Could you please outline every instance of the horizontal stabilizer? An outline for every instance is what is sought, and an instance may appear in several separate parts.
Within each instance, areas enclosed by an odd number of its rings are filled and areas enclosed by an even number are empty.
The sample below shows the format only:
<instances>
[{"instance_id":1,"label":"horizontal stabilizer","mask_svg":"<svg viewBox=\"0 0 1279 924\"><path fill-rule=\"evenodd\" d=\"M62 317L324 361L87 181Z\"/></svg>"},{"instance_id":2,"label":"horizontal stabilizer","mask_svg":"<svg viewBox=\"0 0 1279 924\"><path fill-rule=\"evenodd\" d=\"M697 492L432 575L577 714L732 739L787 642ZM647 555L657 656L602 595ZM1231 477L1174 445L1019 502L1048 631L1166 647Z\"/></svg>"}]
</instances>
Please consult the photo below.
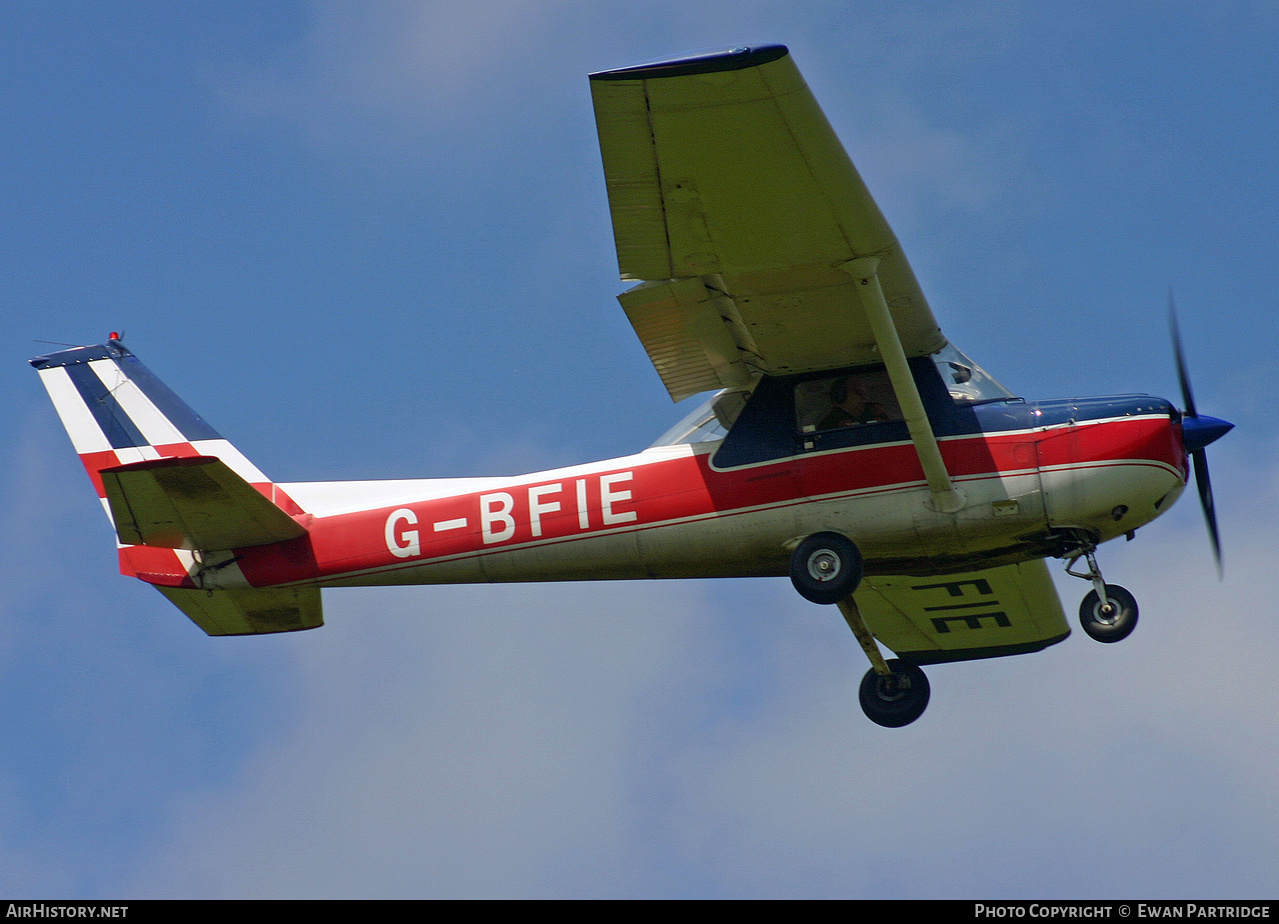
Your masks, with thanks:
<instances>
[{"instance_id":1,"label":"horizontal stabilizer","mask_svg":"<svg viewBox=\"0 0 1279 924\"><path fill-rule=\"evenodd\" d=\"M159 590L210 636L261 634L295 631L323 626L321 590L314 586L256 589L252 588L210 591L159 586Z\"/></svg>"},{"instance_id":2,"label":"horizontal stabilizer","mask_svg":"<svg viewBox=\"0 0 1279 924\"><path fill-rule=\"evenodd\" d=\"M151 460L103 469L100 473L121 543L188 550L224 550L271 544L305 536L306 530L217 457L196 456Z\"/></svg>"},{"instance_id":3,"label":"horizontal stabilizer","mask_svg":"<svg viewBox=\"0 0 1279 924\"><path fill-rule=\"evenodd\" d=\"M1003 656L1037 651L1064 639L1070 630L1045 562L1040 560L976 571L928 577L910 576L866 576L854 596L859 610L874 635L902 659L921 664Z\"/></svg>"}]
</instances>

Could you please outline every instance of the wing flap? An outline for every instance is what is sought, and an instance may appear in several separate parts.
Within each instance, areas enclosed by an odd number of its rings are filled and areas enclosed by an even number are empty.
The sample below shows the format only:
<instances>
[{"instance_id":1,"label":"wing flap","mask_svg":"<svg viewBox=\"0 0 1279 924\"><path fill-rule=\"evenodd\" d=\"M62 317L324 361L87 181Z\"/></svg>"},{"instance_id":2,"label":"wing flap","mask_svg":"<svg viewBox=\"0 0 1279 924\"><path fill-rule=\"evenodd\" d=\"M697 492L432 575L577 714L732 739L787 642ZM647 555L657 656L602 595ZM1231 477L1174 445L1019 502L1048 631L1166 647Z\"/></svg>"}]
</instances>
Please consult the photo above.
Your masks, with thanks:
<instances>
[{"instance_id":1,"label":"wing flap","mask_svg":"<svg viewBox=\"0 0 1279 924\"><path fill-rule=\"evenodd\" d=\"M674 402L699 392L726 387L747 388L751 376L731 329L732 304L725 305L697 279L680 279L664 283L649 283L619 295L618 299ZM727 311L731 317L725 318L721 311Z\"/></svg>"},{"instance_id":2,"label":"wing flap","mask_svg":"<svg viewBox=\"0 0 1279 924\"><path fill-rule=\"evenodd\" d=\"M156 586L162 593L210 636L265 634L317 628L323 624L321 593L319 587L309 586L257 589L207 590Z\"/></svg>"},{"instance_id":3,"label":"wing flap","mask_svg":"<svg viewBox=\"0 0 1279 924\"><path fill-rule=\"evenodd\" d=\"M903 659L922 664L1010 655L1036 651L1065 639L1070 629L1044 560L937 577L901 576L866 576L854 597L859 611L874 635Z\"/></svg>"},{"instance_id":4,"label":"wing flap","mask_svg":"<svg viewBox=\"0 0 1279 924\"><path fill-rule=\"evenodd\" d=\"M299 538L307 533L304 528L216 457L196 456L152 460L104 469L100 472L117 532L122 544L192 550L222 550L263 545Z\"/></svg>"}]
</instances>

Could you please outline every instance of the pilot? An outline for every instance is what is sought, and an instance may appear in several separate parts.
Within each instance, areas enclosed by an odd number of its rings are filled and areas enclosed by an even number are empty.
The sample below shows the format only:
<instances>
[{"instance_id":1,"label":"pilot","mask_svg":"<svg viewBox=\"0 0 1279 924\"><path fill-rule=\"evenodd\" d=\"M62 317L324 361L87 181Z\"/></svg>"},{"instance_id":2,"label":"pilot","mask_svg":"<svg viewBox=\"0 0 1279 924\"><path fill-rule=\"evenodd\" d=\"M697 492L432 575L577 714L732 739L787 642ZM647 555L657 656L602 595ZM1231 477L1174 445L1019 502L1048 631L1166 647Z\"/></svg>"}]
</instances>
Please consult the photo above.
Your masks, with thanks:
<instances>
[{"instance_id":1,"label":"pilot","mask_svg":"<svg viewBox=\"0 0 1279 924\"><path fill-rule=\"evenodd\" d=\"M856 376L846 376L833 381L828 394L833 408L818 423L818 430L855 426L889 420L889 414L881 404L869 400L864 393L860 382Z\"/></svg>"}]
</instances>

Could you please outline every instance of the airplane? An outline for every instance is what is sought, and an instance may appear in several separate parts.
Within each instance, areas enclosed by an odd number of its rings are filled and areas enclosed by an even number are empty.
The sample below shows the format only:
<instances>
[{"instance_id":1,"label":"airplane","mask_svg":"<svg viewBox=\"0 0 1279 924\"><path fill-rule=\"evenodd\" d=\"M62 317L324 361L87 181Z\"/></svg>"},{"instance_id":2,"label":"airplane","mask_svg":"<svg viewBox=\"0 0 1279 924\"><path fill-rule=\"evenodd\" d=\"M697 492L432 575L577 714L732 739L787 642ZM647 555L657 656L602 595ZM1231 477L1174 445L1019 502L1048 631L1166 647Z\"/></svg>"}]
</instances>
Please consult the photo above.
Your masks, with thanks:
<instances>
[{"instance_id":1,"label":"airplane","mask_svg":"<svg viewBox=\"0 0 1279 924\"><path fill-rule=\"evenodd\" d=\"M867 718L883 727L904 727L925 712L931 690L921 665L1032 653L1063 641L1071 632L1045 559L1065 559L1067 573L1092 584L1079 609L1083 631L1102 643L1123 640L1138 622L1138 605L1126 589L1104 581L1095 554L1101 543L1134 533L1170 508L1187 485L1192 464L1218 568L1220 548L1205 448L1233 425L1196 412L1170 296L1173 343L1184 408L1148 394L1032 401L1014 395L944 337L897 240L783 45L736 47L594 73L590 82L621 276L637 284L617 297L672 400L710 395L651 447L629 456L512 477L274 483L147 369L114 332L101 344L68 349L32 359L117 534L121 572L153 585L209 635L262 634L319 627L324 587L446 583L784 576L812 603L838 608L870 662L858 695Z\"/></svg>"}]
</instances>

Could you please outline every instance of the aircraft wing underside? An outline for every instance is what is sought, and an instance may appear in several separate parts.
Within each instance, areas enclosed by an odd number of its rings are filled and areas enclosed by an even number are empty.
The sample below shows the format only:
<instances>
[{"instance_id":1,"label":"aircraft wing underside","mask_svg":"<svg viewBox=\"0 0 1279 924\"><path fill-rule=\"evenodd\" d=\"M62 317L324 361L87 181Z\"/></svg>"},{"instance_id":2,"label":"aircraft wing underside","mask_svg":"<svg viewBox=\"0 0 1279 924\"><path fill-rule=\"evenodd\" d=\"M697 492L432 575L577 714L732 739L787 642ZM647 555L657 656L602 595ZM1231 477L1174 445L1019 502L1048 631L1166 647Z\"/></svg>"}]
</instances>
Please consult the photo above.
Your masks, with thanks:
<instances>
[{"instance_id":1,"label":"aircraft wing underside","mask_svg":"<svg viewBox=\"0 0 1279 924\"><path fill-rule=\"evenodd\" d=\"M855 282L843 264L862 257L877 257L879 281L907 356L925 355L946 343L892 232L784 47L773 45L592 74L591 86L622 278L644 283L618 297L673 399L717 387L748 387L752 373L782 375L882 362Z\"/></svg>"},{"instance_id":2,"label":"aircraft wing underside","mask_svg":"<svg viewBox=\"0 0 1279 924\"><path fill-rule=\"evenodd\" d=\"M866 576L854 596L857 606L874 636L904 659L919 664L1000 656L1039 650L1066 638L1070 629L1044 560L1036 560L984 570L933 577L905 576Z\"/></svg>"}]
</instances>

